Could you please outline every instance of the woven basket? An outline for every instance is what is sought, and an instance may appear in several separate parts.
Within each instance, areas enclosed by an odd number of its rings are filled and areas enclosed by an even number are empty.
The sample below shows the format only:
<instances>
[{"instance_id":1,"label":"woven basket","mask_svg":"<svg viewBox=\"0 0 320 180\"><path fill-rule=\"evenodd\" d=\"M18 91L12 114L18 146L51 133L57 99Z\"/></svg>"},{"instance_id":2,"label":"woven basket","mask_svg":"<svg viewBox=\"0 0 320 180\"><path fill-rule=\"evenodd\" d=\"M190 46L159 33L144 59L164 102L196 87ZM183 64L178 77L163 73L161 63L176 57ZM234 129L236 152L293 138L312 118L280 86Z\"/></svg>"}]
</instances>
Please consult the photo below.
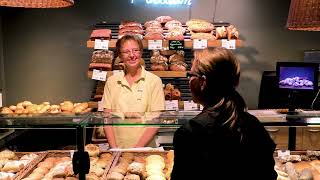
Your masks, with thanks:
<instances>
[{"instance_id":1,"label":"woven basket","mask_svg":"<svg viewBox=\"0 0 320 180\"><path fill-rule=\"evenodd\" d=\"M286 27L291 30L295 30L314 31L320 31L320 1L318 0L291 0L291 1L288 18Z\"/></svg>"},{"instance_id":2,"label":"woven basket","mask_svg":"<svg viewBox=\"0 0 320 180\"><path fill-rule=\"evenodd\" d=\"M74 1L72 0L0 0L0 6L18 7L33 8L59 8L66 7L74 5Z\"/></svg>"}]
</instances>

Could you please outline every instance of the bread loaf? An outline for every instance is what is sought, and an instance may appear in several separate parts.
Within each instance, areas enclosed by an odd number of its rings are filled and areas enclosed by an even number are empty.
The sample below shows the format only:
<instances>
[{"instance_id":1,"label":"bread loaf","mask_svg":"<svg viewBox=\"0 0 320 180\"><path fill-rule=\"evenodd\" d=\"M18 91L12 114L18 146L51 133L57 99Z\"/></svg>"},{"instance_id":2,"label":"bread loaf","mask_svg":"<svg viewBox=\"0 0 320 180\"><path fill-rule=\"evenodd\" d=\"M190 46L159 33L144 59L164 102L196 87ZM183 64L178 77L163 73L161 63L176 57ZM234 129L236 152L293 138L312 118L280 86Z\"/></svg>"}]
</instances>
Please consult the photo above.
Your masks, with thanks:
<instances>
[{"instance_id":1,"label":"bread loaf","mask_svg":"<svg viewBox=\"0 0 320 180\"><path fill-rule=\"evenodd\" d=\"M169 21L173 20L173 18L169 16L160 16L155 19L155 20L159 22L164 25L166 23Z\"/></svg>"},{"instance_id":2,"label":"bread loaf","mask_svg":"<svg viewBox=\"0 0 320 180\"><path fill-rule=\"evenodd\" d=\"M109 29L97 29L93 30L90 36L91 39L103 38L104 39L110 39L111 35L111 30Z\"/></svg>"},{"instance_id":3,"label":"bread loaf","mask_svg":"<svg viewBox=\"0 0 320 180\"><path fill-rule=\"evenodd\" d=\"M144 26L147 30L148 27L160 27L162 30L161 25L161 23L159 21L155 20L153 20L145 22Z\"/></svg>"},{"instance_id":4,"label":"bread loaf","mask_svg":"<svg viewBox=\"0 0 320 180\"><path fill-rule=\"evenodd\" d=\"M169 29L169 30L173 28L179 26L177 27L181 27L182 25L182 23L180 21L176 20L172 20L165 23L165 28Z\"/></svg>"},{"instance_id":5,"label":"bread loaf","mask_svg":"<svg viewBox=\"0 0 320 180\"><path fill-rule=\"evenodd\" d=\"M157 32L148 32L144 37L144 39L149 40L163 40L164 38L165 37L161 34L163 33Z\"/></svg>"}]
</instances>

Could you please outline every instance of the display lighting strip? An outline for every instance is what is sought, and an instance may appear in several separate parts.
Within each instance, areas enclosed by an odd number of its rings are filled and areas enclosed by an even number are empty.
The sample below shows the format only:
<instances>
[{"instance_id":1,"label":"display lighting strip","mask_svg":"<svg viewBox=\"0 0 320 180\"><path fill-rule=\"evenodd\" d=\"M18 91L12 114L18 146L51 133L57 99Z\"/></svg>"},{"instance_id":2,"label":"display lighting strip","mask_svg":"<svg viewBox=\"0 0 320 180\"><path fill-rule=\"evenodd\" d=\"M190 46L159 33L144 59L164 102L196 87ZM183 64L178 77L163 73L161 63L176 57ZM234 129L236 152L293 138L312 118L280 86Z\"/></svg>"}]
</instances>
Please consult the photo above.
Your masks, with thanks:
<instances>
[{"instance_id":1,"label":"display lighting strip","mask_svg":"<svg viewBox=\"0 0 320 180\"><path fill-rule=\"evenodd\" d=\"M147 4L162 5L185 5L190 6L192 4L192 0L145 0L146 5ZM131 0L131 3L134 4L134 0Z\"/></svg>"}]
</instances>

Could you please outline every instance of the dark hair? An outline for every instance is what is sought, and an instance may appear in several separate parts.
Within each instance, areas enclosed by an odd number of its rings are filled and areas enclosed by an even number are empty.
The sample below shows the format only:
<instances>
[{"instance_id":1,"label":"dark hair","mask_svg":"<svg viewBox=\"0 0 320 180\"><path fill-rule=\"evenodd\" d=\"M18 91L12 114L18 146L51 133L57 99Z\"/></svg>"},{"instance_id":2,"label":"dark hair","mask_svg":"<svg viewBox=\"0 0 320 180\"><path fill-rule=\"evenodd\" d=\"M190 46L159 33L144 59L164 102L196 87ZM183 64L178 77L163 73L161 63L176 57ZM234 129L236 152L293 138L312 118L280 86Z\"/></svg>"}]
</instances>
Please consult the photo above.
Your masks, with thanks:
<instances>
[{"instance_id":1,"label":"dark hair","mask_svg":"<svg viewBox=\"0 0 320 180\"><path fill-rule=\"evenodd\" d=\"M125 42L129 41L132 40L130 41L135 41L139 46L139 48L142 52L143 48L143 44L141 40L138 36L132 35L125 35L121 37L116 43L115 57L118 57L120 54L121 48Z\"/></svg>"},{"instance_id":2,"label":"dark hair","mask_svg":"<svg viewBox=\"0 0 320 180\"><path fill-rule=\"evenodd\" d=\"M240 63L232 52L233 51L220 47L214 48L208 48L203 50L199 50L195 51L194 56L193 65L195 73L201 76L205 76L206 80L206 86L203 92L203 101L210 106L209 110L214 110L222 108L230 116L225 122L225 124L230 123L230 128L234 127L235 123L238 118L238 113L244 111L246 107L244 100L241 96L235 89L238 84L240 76Z\"/></svg>"}]
</instances>

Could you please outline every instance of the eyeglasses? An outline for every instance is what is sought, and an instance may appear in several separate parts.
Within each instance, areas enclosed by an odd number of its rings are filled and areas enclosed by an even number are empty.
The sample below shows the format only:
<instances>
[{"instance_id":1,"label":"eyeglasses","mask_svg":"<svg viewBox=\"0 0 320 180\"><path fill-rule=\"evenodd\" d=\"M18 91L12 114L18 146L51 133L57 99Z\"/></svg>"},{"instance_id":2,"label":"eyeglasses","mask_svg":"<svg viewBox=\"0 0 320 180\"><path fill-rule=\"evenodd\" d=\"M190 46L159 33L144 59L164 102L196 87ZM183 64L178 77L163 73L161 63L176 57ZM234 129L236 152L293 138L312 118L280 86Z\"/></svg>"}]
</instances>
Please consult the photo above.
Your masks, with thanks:
<instances>
[{"instance_id":1,"label":"eyeglasses","mask_svg":"<svg viewBox=\"0 0 320 180\"><path fill-rule=\"evenodd\" d=\"M133 50L129 50L121 51L122 54L126 55L130 55L132 53L136 55L140 53L140 49L131 49Z\"/></svg>"},{"instance_id":2,"label":"eyeglasses","mask_svg":"<svg viewBox=\"0 0 320 180\"><path fill-rule=\"evenodd\" d=\"M201 76L193 73L189 71L189 73L188 71L186 75L188 79L189 79L194 76L195 77L201 77Z\"/></svg>"}]
</instances>

